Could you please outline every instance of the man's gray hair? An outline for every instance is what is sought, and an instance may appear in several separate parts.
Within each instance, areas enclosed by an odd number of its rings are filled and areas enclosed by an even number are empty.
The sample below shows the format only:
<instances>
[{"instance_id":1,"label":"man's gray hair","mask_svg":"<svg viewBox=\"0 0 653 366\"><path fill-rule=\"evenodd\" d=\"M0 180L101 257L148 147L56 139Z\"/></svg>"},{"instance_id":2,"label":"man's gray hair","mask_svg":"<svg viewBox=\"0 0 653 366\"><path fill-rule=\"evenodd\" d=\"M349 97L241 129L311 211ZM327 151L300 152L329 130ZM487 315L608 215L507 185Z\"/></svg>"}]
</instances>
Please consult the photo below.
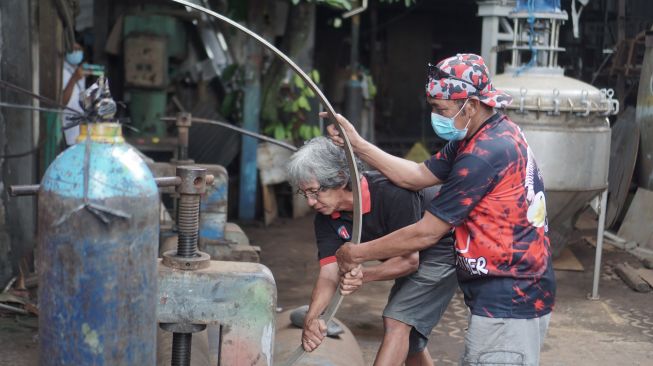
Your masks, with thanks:
<instances>
[{"instance_id":1,"label":"man's gray hair","mask_svg":"<svg viewBox=\"0 0 653 366\"><path fill-rule=\"evenodd\" d=\"M346 189L351 189L350 175L347 161L344 149L334 144L329 138L321 136L310 140L296 152L291 156L287 166L288 179L291 185L297 187L301 184L306 184L315 179L320 186L327 189L334 188L339 188L346 184ZM362 168L360 160L355 158L357 166L360 172Z\"/></svg>"}]
</instances>

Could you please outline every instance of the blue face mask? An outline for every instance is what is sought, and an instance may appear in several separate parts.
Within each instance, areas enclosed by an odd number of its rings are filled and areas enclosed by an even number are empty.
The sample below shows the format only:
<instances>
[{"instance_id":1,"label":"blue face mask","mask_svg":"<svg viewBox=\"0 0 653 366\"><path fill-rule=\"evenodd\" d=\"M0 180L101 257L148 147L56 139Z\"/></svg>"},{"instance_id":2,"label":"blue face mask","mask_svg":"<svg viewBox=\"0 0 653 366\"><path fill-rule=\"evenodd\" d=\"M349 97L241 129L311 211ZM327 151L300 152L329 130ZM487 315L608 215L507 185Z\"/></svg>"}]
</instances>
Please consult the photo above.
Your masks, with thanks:
<instances>
[{"instance_id":1,"label":"blue face mask","mask_svg":"<svg viewBox=\"0 0 653 366\"><path fill-rule=\"evenodd\" d=\"M434 112L431 113L431 121L432 127L436 134L440 137L448 141L458 141L464 139L468 131L467 128L471 120L471 117L464 129L459 129L455 127L455 119L462 110L466 104L468 99L467 99L459 111L452 117L445 117L438 114Z\"/></svg>"},{"instance_id":2,"label":"blue face mask","mask_svg":"<svg viewBox=\"0 0 653 366\"><path fill-rule=\"evenodd\" d=\"M83 59L83 51L81 50L75 50L65 55L65 58L68 63L72 65L76 65L80 64Z\"/></svg>"}]
</instances>

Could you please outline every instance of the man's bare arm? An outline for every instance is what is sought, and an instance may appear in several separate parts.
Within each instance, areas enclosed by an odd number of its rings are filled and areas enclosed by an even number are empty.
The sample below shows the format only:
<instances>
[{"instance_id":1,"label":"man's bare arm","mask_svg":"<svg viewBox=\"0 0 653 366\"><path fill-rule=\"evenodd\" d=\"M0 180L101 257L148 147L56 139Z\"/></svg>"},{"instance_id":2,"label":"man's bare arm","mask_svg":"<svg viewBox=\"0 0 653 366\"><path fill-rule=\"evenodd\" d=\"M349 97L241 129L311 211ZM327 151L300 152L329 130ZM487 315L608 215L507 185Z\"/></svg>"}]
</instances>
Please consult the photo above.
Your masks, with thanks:
<instances>
[{"instance_id":1,"label":"man's bare arm","mask_svg":"<svg viewBox=\"0 0 653 366\"><path fill-rule=\"evenodd\" d=\"M390 258L378 265L363 267L362 271L363 275L362 282L365 283L375 281L393 280L394 279L405 276L418 270L419 264L419 253L415 252L404 256Z\"/></svg>"},{"instance_id":2,"label":"man's bare arm","mask_svg":"<svg viewBox=\"0 0 653 366\"><path fill-rule=\"evenodd\" d=\"M326 325L319 317L327 307L337 289L339 278L338 267L336 263L331 263L321 267L320 271L313 290L308 311L305 318L302 339L302 344L305 350L310 352L317 348L321 344L326 332Z\"/></svg>"},{"instance_id":3,"label":"man's bare arm","mask_svg":"<svg viewBox=\"0 0 653 366\"><path fill-rule=\"evenodd\" d=\"M438 178L433 175L423 163L418 163L391 155L385 152L362 138L357 132L351 123L338 113L337 118L338 122L345 132L355 152L364 161L378 170L397 186L414 191L442 183ZM336 144L343 145L344 141L335 125L331 125L326 128L331 138ZM327 113L323 112L321 117L327 117Z\"/></svg>"},{"instance_id":4,"label":"man's bare arm","mask_svg":"<svg viewBox=\"0 0 653 366\"><path fill-rule=\"evenodd\" d=\"M404 256L391 258L378 265L363 267L358 270L353 270L341 276L340 284L341 288L341 293L344 297L360 289L364 283L376 281L390 280L405 276L416 271L419 267L419 253L415 252Z\"/></svg>"},{"instance_id":5,"label":"man's bare arm","mask_svg":"<svg viewBox=\"0 0 653 366\"><path fill-rule=\"evenodd\" d=\"M355 245L347 243L340 248L336 254L341 272L346 273L360 264L371 260L382 259L404 255L425 249L437 243L451 228L450 224L433 215L427 211L422 219L416 223L405 227L380 238L368 242Z\"/></svg>"}]
</instances>

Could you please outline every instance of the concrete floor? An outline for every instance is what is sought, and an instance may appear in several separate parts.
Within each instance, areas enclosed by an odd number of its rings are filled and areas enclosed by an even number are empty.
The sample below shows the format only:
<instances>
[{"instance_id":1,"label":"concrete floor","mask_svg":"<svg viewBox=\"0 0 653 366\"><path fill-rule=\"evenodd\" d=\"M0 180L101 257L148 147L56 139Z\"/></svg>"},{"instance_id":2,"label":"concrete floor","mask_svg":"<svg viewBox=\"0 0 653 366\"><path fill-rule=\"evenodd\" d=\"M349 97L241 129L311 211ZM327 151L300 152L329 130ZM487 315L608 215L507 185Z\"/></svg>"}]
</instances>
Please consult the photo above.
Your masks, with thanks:
<instances>
[{"instance_id":1,"label":"concrete floor","mask_svg":"<svg viewBox=\"0 0 653 366\"><path fill-rule=\"evenodd\" d=\"M601 300L590 301L585 298L591 288L594 248L580 239L572 244L571 248L586 269L582 272L556 271L558 290L557 303L542 354L542 365L652 365L653 360L653 293L637 293L629 289L612 271L615 265L626 261L639 268L639 261L630 255L608 247L604 252L603 270L600 289ZM289 309L307 303L318 269L315 253L311 216L295 220L281 219L269 228L257 225L243 227L253 244L262 247L261 261L273 271L278 287L278 307ZM337 315L354 333L363 352L366 364L372 363L381 339L382 331L381 314L391 282L369 284L357 293L345 299ZM38 357L37 324L36 319L27 317L1 316L0 323L0 365L9 366L35 365ZM456 365L463 348L463 339L467 318L467 311L459 292L454 298L440 324L434 329L428 349L438 365Z\"/></svg>"},{"instance_id":2,"label":"concrete floor","mask_svg":"<svg viewBox=\"0 0 653 366\"><path fill-rule=\"evenodd\" d=\"M542 365L653 365L653 293L637 293L629 289L612 271L615 265L626 261L639 268L639 261L631 255L609 247L604 251L603 272L600 285L600 300L594 301L587 300L587 294L591 291L594 254L594 248L582 240L577 240L569 246L586 269L582 272L556 271L558 290L557 302L546 341L541 355ZM243 227L253 244L262 248L261 261L273 271L278 287L278 306L287 309L308 303L318 268L312 228L312 216L294 220L280 220L267 229L259 226ZM383 333L381 315L391 284L378 282L366 286L359 292L345 299L336 317L348 325L356 337L364 354L365 364L372 364ZM437 365L456 365L463 348L463 340L468 314L460 292L454 298L439 325L434 329L429 346L429 350Z\"/></svg>"}]
</instances>

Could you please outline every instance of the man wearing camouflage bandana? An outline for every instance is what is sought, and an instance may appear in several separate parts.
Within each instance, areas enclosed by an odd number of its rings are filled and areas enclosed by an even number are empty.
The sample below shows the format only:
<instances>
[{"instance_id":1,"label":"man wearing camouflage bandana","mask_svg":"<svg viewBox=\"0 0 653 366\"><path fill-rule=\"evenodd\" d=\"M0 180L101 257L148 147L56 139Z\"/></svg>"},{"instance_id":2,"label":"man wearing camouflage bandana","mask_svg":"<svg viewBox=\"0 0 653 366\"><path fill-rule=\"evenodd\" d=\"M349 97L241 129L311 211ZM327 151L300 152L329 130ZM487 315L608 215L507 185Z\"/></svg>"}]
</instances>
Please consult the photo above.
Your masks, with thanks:
<instances>
[{"instance_id":1,"label":"man wearing camouflage bandana","mask_svg":"<svg viewBox=\"0 0 653 366\"><path fill-rule=\"evenodd\" d=\"M336 254L341 271L348 272L363 262L397 256L426 248L454 228L456 244L458 280L471 313L465 340L465 352L462 358L462 365L508 364L513 365L538 365L541 346L544 340L555 298L555 281L547 232L546 208L543 180L534 156L519 127L495 109L511 104L512 98L493 87L486 65L480 56L472 54L459 54L429 66L425 97L432 110L431 123L436 133L449 142L442 150L423 163L419 164L389 155L360 137L350 123L341 115L336 116L360 159L379 170L397 186L414 190L442 183L442 189L431 202L423 218L418 222L380 238L357 245L345 244ZM335 127L330 126L329 131L333 140L340 145L343 141Z\"/></svg>"}]
</instances>

